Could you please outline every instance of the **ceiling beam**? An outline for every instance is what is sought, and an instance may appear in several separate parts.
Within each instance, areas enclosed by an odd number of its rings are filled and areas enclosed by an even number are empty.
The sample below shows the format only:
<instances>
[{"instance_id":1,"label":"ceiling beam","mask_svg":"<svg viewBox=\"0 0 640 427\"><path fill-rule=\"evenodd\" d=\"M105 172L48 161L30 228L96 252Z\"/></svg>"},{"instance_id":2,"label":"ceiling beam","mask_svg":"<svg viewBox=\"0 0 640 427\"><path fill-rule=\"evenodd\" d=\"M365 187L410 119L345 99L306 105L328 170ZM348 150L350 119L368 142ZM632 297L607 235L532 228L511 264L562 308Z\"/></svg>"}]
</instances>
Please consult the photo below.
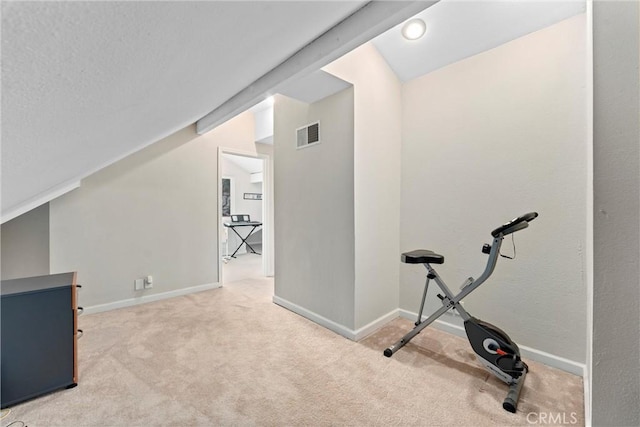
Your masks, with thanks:
<instances>
[{"instance_id":1,"label":"ceiling beam","mask_svg":"<svg viewBox=\"0 0 640 427\"><path fill-rule=\"evenodd\" d=\"M69 181L54 187L31 198L21 203L19 203L1 212L0 223L3 224L50 201L67 193L81 186L80 179Z\"/></svg>"},{"instance_id":2,"label":"ceiling beam","mask_svg":"<svg viewBox=\"0 0 640 427\"><path fill-rule=\"evenodd\" d=\"M271 95L278 93L279 89L296 78L317 70L394 26L436 3L438 1L371 1L305 46L280 64L196 122L197 134L203 134L241 113Z\"/></svg>"}]
</instances>

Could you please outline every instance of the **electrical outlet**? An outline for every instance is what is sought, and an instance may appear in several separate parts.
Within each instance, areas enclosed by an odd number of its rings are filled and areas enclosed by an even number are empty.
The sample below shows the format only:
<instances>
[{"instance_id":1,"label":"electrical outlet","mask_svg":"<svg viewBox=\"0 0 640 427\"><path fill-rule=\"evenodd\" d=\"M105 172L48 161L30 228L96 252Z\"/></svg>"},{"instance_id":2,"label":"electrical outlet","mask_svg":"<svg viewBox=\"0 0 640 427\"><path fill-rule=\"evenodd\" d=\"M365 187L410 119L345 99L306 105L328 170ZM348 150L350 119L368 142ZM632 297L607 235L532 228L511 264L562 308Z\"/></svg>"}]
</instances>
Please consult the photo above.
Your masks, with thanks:
<instances>
[{"instance_id":1,"label":"electrical outlet","mask_svg":"<svg viewBox=\"0 0 640 427\"><path fill-rule=\"evenodd\" d=\"M143 290L144 286L144 279L135 279L134 284L134 290L136 291Z\"/></svg>"},{"instance_id":2,"label":"electrical outlet","mask_svg":"<svg viewBox=\"0 0 640 427\"><path fill-rule=\"evenodd\" d=\"M144 277L144 288L147 289L152 288L153 286L153 279L151 275Z\"/></svg>"}]
</instances>

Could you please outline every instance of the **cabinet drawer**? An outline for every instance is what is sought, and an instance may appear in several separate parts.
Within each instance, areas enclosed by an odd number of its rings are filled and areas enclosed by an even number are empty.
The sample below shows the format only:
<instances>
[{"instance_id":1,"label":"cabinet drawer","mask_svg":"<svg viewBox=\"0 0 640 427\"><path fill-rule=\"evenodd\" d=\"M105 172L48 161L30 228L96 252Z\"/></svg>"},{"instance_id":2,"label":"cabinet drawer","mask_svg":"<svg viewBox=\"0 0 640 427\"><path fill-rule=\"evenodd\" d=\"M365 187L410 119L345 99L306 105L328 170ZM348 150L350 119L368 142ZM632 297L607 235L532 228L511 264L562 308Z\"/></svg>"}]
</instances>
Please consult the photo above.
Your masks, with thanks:
<instances>
[{"instance_id":1,"label":"cabinet drawer","mask_svg":"<svg viewBox=\"0 0 640 427\"><path fill-rule=\"evenodd\" d=\"M74 326L75 313L69 309L71 297L71 286L47 291L3 297L1 309L1 353L2 360L1 373L2 377L1 388L2 408L51 391L69 386L75 383L74 376L75 364L74 349L75 345Z\"/></svg>"}]
</instances>

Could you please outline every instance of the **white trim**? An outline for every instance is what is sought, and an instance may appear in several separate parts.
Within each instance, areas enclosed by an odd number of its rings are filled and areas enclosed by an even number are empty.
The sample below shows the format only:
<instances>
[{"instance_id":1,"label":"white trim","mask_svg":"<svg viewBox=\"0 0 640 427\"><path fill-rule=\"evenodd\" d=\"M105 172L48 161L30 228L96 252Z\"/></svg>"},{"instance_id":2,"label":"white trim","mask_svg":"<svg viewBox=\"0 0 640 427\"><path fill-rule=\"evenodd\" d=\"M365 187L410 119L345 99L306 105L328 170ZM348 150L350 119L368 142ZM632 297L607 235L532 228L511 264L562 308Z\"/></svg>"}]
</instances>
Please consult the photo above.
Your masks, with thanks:
<instances>
[{"instance_id":1,"label":"white trim","mask_svg":"<svg viewBox=\"0 0 640 427\"><path fill-rule=\"evenodd\" d=\"M222 238L221 234L222 218L222 197L221 190L223 174L222 173L222 158L223 152L220 146L218 147L217 158L216 160L217 164L217 171L216 188L217 198L216 221L216 231L217 237L216 241L217 265L218 269L217 278L218 283L222 283L222 257L221 250Z\"/></svg>"},{"instance_id":2,"label":"white trim","mask_svg":"<svg viewBox=\"0 0 640 427\"><path fill-rule=\"evenodd\" d=\"M466 333L463 327L455 324L438 319L434 322L433 326L437 329L466 339ZM410 320L415 323L417 317L417 313L402 309L399 310L400 317ZM428 317L423 315L422 320L424 320ZM444 314L450 314L448 312Z\"/></svg>"},{"instance_id":3,"label":"white trim","mask_svg":"<svg viewBox=\"0 0 640 427\"><path fill-rule=\"evenodd\" d=\"M591 377L590 366L585 364L585 372L583 376L584 409L585 423L585 427L592 427L592 417L591 394L591 386L592 382Z\"/></svg>"},{"instance_id":4,"label":"white trim","mask_svg":"<svg viewBox=\"0 0 640 427\"><path fill-rule=\"evenodd\" d=\"M587 125L586 134L587 166L586 189L586 219L584 265L584 271L586 291L586 341L587 346L585 370L583 378L584 390L584 406L585 426L590 427L592 423L592 392L591 387L592 383L593 337L593 300L594 282L593 278L594 264L594 240L593 236L594 210L594 189L593 185L594 177L593 159L594 119L593 44L593 0L587 0L586 5L586 106Z\"/></svg>"},{"instance_id":5,"label":"white trim","mask_svg":"<svg viewBox=\"0 0 640 427\"><path fill-rule=\"evenodd\" d=\"M399 317L399 309L395 309L390 312L384 315L364 326L354 331L355 341L359 341L364 338L380 329L382 327L396 318Z\"/></svg>"},{"instance_id":6,"label":"white trim","mask_svg":"<svg viewBox=\"0 0 640 427\"><path fill-rule=\"evenodd\" d=\"M322 326L344 337L354 341L356 340L356 332L348 328L296 304L275 295L274 294L273 299L274 303L285 308Z\"/></svg>"},{"instance_id":7,"label":"white trim","mask_svg":"<svg viewBox=\"0 0 640 427\"><path fill-rule=\"evenodd\" d=\"M4 223L42 205L75 189L80 187L81 183L80 180L74 180L62 184L49 189L39 194L28 200L13 206L6 212L2 211L1 223Z\"/></svg>"},{"instance_id":8,"label":"white trim","mask_svg":"<svg viewBox=\"0 0 640 427\"><path fill-rule=\"evenodd\" d=\"M91 306L84 308L84 314L91 314L103 312L147 303L195 293L208 290L219 288L221 287L220 283L210 283L165 292L137 297L129 299Z\"/></svg>"},{"instance_id":9,"label":"white trim","mask_svg":"<svg viewBox=\"0 0 640 427\"><path fill-rule=\"evenodd\" d=\"M423 0L406 2L384 1L368 1L359 9L303 47L281 63L196 122L196 131L200 136L270 96L277 93L289 83L300 77L319 69L380 34L436 3L437 0Z\"/></svg>"},{"instance_id":10,"label":"white trim","mask_svg":"<svg viewBox=\"0 0 640 427\"><path fill-rule=\"evenodd\" d=\"M539 362L544 364L579 376L584 377L586 366L584 363L577 362L536 349L518 344L523 357ZM432 324L436 329L458 336L462 337L466 339L465 329L461 326L438 319ZM416 313L401 309L399 312L401 317L414 321L418 317ZM423 320L427 317L423 315Z\"/></svg>"},{"instance_id":11,"label":"white trim","mask_svg":"<svg viewBox=\"0 0 640 427\"><path fill-rule=\"evenodd\" d=\"M544 364L584 378L586 364L574 361L549 353L522 345L519 345L523 356Z\"/></svg>"},{"instance_id":12,"label":"white trim","mask_svg":"<svg viewBox=\"0 0 640 427\"><path fill-rule=\"evenodd\" d=\"M217 157L217 175L218 201L217 216L218 238L217 243L219 252L221 247L221 235L219 227L221 227L222 221L221 215L222 201L220 189L222 176L222 158L224 154L248 157L262 160L263 168L263 189L262 212L263 234L262 263L263 273L266 277L270 277L274 276L274 265L273 236L274 224L272 216L273 196L273 179L271 163L271 156L268 154L248 151L227 147L219 146ZM221 258L221 254L219 253L218 268L218 282L223 283Z\"/></svg>"},{"instance_id":13,"label":"white trim","mask_svg":"<svg viewBox=\"0 0 640 427\"><path fill-rule=\"evenodd\" d=\"M403 309L396 309L355 331L343 325L337 323L318 314L280 297L273 295L273 302L334 332L353 341L357 341L369 335L397 317L400 317L415 321L417 314ZM586 370L585 364L574 361L536 349L521 345L518 345L524 357L584 378ZM466 338L464 327L438 319L432 325L437 329L461 337Z\"/></svg>"}]
</instances>

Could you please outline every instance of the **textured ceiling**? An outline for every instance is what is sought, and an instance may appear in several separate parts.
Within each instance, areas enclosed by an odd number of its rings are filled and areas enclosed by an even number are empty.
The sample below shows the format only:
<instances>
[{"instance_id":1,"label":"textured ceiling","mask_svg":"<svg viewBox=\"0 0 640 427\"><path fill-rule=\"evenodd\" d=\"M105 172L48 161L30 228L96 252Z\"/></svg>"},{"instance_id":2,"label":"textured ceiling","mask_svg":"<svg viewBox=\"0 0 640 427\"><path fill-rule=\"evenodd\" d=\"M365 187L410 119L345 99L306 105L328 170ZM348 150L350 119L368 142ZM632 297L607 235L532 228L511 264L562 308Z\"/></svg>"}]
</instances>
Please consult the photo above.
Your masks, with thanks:
<instances>
[{"instance_id":1,"label":"textured ceiling","mask_svg":"<svg viewBox=\"0 0 640 427\"><path fill-rule=\"evenodd\" d=\"M170 134L202 117L359 8L366 2L252 1L212 2L2 2L2 210L4 219L6 211L48 192L55 186L71 183L106 165Z\"/></svg>"},{"instance_id":2,"label":"textured ceiling","mask_svg":"<svg viewBox=\"0 0 640 427\"><path fill-rule=\"evenodd\" d=\"M408 41L401 36L402 23L392 28L373 39L373 43L401 81L408 81L453 63L493 48L586 11L585 0L556 1L522 0L515 1L493 0L470 1L458 0L442 0L408 19L421 18L427 23L428 31L422 39L415 41ZM323 71L318 71L291 81L278 92L307 103L311 103L344 89L351 85Z\"/></svg>"},{"instance_id":3,"label":"textured ceiling","mask_svg":"<svg viewBox=\"0 0 640 427\"><path fill-rule=\"evenodd\" d=\"M280 91L280 94L308 103L313 103L339 92L353 85L331 74L321 70L316 71L292 82Z\"/></svg>"},{"instance_id":4,"label":"textured ceiling","mask_svg":"<svg viewBox=\"0 0 640 427\"><path fill-rule=\"evenodd\" d=\"M2 151L1 162L3 223L26 206L33 207L72 187L84 177L105 166L192 123L219 107L321 35L364 5L366 1L311 1L103 2L10 2L2 1ZM420 41L408 42L400 37L398 25L373 41L401 80L406 81L585 11L584 1L472 1L444 0L419 14L427 23L427 34ZM429 7L430 2L421 1L418 10Z\"/></svg>"}]
</instances>

